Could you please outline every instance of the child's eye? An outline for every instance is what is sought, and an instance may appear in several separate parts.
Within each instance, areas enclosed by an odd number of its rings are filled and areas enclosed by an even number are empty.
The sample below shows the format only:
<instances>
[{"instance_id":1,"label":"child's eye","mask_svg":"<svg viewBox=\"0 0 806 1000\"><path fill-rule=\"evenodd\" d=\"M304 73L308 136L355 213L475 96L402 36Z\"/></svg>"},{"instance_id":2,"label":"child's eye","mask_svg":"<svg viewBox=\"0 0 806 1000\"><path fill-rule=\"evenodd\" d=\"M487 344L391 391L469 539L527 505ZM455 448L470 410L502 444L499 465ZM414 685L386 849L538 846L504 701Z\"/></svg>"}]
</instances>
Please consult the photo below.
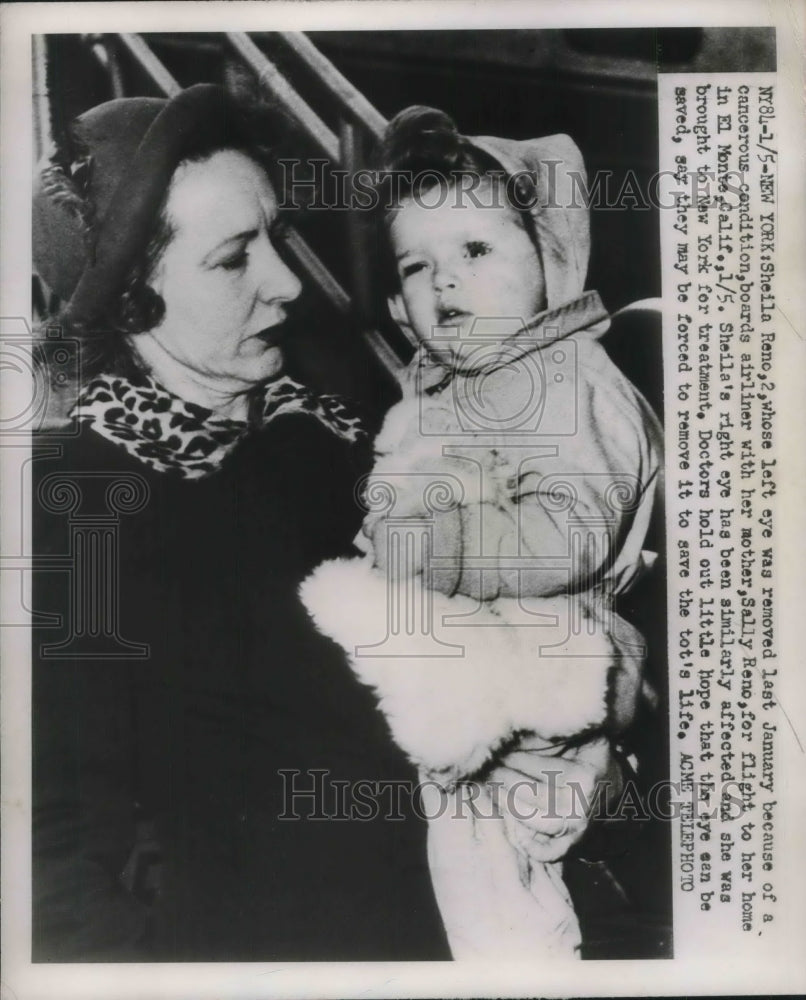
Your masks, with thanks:
<instances>
[{"instance_id":1,"label":"child's eye","mask_svg":"<svg viewBox=\"0 0 806 1000\"><path fill-rule=\"evenodd\" d=\"M466 245L467 254L471 259L487 255L492 251L492 247L484 241L469 241Z\"/></svg>"},{"instance_id":2,"label":"child's eye","mask_svg":"<svg viewBox=\"0 0 806 1000\"><path fill-rule=\"evenodd\" d=\"M234 271L243 269L246 265L248 258L248 251L242 250L220 262L219 266L226 271Z\"/></svg>"},{"instance_id":3,"label":"child's eye","mask_svg":"<svg viewBox=\"0 0 806 1000\"><path fill-rule=\"evenodd\" d=\"M405 264L401 267L401 273L403 278L407 278L412 276L423 270L426 266L425 261L412 261L412 262Z\"/></svg>"}]
</instances>

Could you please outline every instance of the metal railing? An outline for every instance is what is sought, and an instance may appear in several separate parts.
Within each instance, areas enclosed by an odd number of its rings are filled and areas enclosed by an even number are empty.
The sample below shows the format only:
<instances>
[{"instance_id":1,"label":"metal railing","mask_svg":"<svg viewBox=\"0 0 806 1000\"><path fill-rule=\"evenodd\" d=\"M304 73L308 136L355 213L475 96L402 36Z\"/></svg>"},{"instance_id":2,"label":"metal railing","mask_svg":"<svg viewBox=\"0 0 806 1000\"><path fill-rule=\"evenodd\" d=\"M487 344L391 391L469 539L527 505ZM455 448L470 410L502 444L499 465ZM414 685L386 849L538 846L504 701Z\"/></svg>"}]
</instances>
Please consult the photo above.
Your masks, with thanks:
<instances>
[{"instance_id":1,"label":"metal railing","mask_svg":"<svg viewBox=\"0 0 806 1000\"><path fill-rule=\"evenodd\" d=\"M290 115L318 151L335 166L350 173L363 166L366 148L382 136L387 121L373 106L302 33L276 32L265 36L280 53L310 78L338 119L334 130L301 95L274 60L269 58L248 34L239 32L224 34L222 49L231 53L254 77L259 87ZM345 288L316 252L296 229L289 229L287 246L298 265L339 313L352 314L375 355L391 375L398 373L404 361L397 348L384 337L373 322L374 307L368 267L369 253L364 230L354 209L344 212L346 226L345 241L349 257L349 289ZM123 96L121 53L130 59L161 93L170 98L183 89L145 39L138 34L119 34L114 36L85 36L86 43L98 63L108 76L114 96Z\"/></svg>"}]
</instances>

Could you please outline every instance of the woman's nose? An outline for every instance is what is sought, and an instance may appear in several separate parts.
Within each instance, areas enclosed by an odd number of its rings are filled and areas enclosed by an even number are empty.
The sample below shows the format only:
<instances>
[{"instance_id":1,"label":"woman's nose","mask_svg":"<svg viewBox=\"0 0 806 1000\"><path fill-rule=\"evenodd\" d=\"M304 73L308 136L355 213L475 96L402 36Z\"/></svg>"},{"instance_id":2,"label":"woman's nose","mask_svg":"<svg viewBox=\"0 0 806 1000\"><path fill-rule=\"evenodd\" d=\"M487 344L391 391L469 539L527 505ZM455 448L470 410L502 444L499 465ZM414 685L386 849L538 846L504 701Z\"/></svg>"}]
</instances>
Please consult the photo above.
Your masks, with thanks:
<instances>
[{"instance_id":1,"label":"woman's nose","mask_svg":"<svg viewBox=\"0 0 806 1000\"><path fill-rule=\"evenodd\" d=\"M301 281L285 262L280 255L269 237L265 236L265 250L264 259L261 263L262 277L259 294L261 299L265 302L289 302L298 298L302 290Z\"/></svg>"}]
</instances>

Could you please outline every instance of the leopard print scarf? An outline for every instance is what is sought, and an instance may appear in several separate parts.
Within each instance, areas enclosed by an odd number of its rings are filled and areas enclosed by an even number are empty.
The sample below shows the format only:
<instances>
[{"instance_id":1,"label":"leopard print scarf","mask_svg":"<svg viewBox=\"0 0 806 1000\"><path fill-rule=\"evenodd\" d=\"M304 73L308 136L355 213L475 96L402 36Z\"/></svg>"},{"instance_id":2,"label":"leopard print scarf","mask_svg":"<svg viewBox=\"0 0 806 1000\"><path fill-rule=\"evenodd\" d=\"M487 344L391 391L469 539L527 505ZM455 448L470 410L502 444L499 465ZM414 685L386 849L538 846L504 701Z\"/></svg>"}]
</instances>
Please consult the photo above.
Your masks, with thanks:
<instances>
[{"instance_id":1,"label":"leopard print scarf","mask_svg":"<svg viewBox=\"0 0 806 1000\"><path fill-rule=\"evenodd\" d=\"M367 434L362 420L342 398L331 395L318 395L285 375L266 383L252 401L250 422L220 417L204 407L182 400L148 378L139 386L120 376L98 376L85 387L71 412L72 419L91 425L94 430L158 471L170 471L188 479L198 479L215 473L223 460L252 427L264 426L276 417L290 413L304 413L317 420L342 439L353 442L366 438Z\"/></svg>"}]
</instances>

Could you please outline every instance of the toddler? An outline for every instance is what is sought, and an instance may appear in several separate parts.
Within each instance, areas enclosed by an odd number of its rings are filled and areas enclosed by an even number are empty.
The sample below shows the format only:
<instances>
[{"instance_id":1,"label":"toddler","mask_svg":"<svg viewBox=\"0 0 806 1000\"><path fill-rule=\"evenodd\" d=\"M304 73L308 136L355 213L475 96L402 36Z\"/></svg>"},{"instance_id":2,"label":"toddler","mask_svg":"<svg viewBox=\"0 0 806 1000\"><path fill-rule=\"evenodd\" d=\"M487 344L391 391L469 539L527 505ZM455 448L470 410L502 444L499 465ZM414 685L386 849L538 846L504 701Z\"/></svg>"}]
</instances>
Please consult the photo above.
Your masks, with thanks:
<instances>
[{"instance_id":1,"label":"toddler","mask_svg":"<svg viewBox=\"0 0 806 1000\"><path fill-rule=\"evenodd\" d=\"M505 748L614 737L632 721L640 686L642 638L612 611L612 600L635 581L646 562L642 550L661 469L661 431L651 408L609 359L599 342L610 322L596 291L583 292L589 249L589 219L580 202L584 172L579 150L566 135L526 141L461 136L448 116L429 108L410 108L391 121L383 146L384 168L395 176L398 201L387 209L383 223L390 264L389 306L393 318L420 343L402 382L403 398L388 414L378 439L368 500L385 484L388 503L367 513L363 528L364 562L326 564L303 586L303 597L320 628L344 644L358 676L375 687L394 735L427 777L438 780L450 793L489 770ZM456 957L491 949L519 955L574 953L579 945L578 926L557 866L527 827L505 810L499 825L477 823L467 837L460 822L431 821L429 851L435 888ZM397 656L377 642L377 619L389 617L388 587L405 579L432 601L432 621L443 624L444 659L424 641ZM401 558L392 527L424 524L426 544L410 546ZM480 913L509 913L498 924Z\"/></svg>"}]
</instances>

